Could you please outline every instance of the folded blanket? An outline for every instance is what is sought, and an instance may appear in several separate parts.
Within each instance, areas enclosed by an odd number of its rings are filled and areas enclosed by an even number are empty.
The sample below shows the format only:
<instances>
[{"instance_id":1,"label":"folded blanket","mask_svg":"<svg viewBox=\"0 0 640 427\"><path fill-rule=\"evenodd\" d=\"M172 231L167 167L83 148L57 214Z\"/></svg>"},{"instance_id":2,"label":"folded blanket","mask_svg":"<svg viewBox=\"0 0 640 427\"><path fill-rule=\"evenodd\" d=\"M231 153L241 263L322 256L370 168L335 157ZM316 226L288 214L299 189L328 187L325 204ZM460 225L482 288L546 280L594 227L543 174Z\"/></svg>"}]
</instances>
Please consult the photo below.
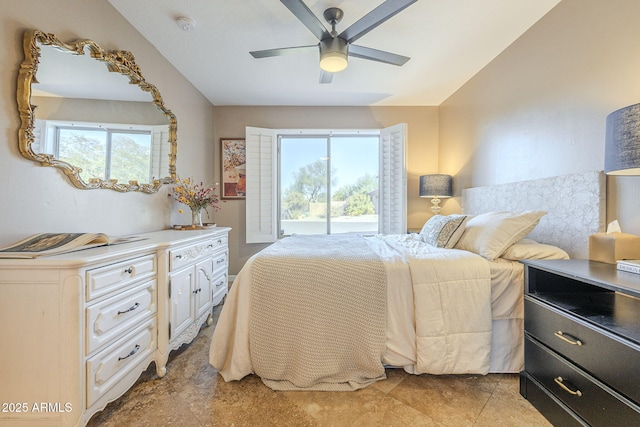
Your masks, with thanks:
<instances>
[{"instance_id":1,"label":"folded blanket","mask_svg":"<svg viewBox=\"0 0 640 427\"><path fill-rule=\"evenodd\" d=\"M320 390L355 390L386 377L382 361L385 348L386 314L386 276L383 263L369 247L364 239L344 236L292 236L280 241L261 252L253 261L251 276L251 309L249 321L250 354L255 373L272 389L281 390L307 389Z\"/></svg>"}]
</instances>

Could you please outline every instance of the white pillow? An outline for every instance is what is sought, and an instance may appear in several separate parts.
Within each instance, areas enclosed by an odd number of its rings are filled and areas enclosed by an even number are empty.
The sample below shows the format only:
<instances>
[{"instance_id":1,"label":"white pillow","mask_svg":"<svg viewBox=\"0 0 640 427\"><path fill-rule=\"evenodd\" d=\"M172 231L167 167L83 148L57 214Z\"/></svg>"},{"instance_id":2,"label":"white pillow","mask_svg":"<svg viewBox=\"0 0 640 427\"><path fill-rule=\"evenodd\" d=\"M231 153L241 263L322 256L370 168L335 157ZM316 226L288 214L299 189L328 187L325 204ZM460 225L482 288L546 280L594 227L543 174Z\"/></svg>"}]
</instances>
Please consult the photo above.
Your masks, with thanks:
<instances>
[{"instance_id":1,"label":"white pillow","mask_svg":"<svg viewBox=\"0 0 640 427\"><path fill-rule=\"evenodd\" d=\"M570 259L569 255L563 250L558 247L551 245L539 243L533 240L527 239L523 239L510 246L500 257L508 260L517 261L527 259Z\"/></svg>"},{"instance_id":2,"label":"white pillow","mask_svg":"<svg viewBox=\"0 0 640 427\"><path fill-rule=\"evenodd\" d=\"M426 221L419 233L422 241L436 247L450 249L454 247L464 232L466 223L472 217L467 215L451 215L447 216L435 215Z\"/></svg>"},{"instance_id":3,"label":"white pillow","mask_svg":"<svg viewBox=\"0 0 640 427\"><path fill-rule=\"evenodd\" d=\"M472 218L467 222L464 233L455 247L476 253L491 261L499 257L513 244L519 241L535 228L541 217L547 213L543 211L528 211L523 213L505 212L490 212L478 215Z\"/></svg>"}]
</instances>

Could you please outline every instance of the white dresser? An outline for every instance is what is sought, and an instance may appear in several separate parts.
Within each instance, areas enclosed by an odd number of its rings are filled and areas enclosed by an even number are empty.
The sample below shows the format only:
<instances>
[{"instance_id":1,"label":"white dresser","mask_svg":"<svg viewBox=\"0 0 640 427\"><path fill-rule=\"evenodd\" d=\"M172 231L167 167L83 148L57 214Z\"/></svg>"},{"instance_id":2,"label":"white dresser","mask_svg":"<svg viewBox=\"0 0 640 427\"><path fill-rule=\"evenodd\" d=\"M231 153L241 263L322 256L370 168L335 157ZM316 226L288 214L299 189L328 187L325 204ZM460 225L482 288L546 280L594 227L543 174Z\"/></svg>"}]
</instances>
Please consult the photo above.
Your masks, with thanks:
<instances>
[{"instance_id":1,"label":"white dresser","mask_svg":"<svg viewBox=\"0 0 640 427\"><path fill-rule=\"evenodd\" d=\"M221 302L227 292L228 260L228 228L214 228L200 231L164 231L142 234L140 241L33 259L0 259L0 343L0 425L50 425L69 426L84 425L92 415L126 392L151 362L156 362L157 375L164 376L169 352L194 339L202 324L210 320L212 307Z\"/></svg>"}]
</instances>

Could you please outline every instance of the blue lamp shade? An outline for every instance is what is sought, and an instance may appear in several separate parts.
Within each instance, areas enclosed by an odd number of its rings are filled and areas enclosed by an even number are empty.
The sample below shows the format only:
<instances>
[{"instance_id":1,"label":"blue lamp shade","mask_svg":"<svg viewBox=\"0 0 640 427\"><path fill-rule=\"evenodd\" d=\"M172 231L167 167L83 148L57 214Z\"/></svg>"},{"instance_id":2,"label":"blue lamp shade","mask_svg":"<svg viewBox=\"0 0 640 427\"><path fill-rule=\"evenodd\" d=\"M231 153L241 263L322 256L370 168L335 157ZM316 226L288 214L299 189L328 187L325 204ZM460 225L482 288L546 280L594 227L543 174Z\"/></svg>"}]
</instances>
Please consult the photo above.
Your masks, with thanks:
<instances>
[{"instance_id":1,"label":"blue lamp shade","mask_svg":"<svg viewBox=\"0 0 640 427\"><path fill-rule=\"evenodd\" d=\"M452 196L452 176L441 174L433 174L427 175L420 176L420 189L419 196L427 198L448 198Z\"/></svg>"},{"instance_id":2,"label":"blue lamp shade","mask_svg":"<svg viewBox=\"0 0 640 427\"><path fill-rule=\"evenodd\" d=\"M606 123L605 156L605 173L612 175L640 175L640 104L636 104L615 111L607 116Z\"/></svg>"},{"instance_id":3,"label":"blue lamp shade","mask_svg":"<svg viewBox=\"0 0 640 427\"><path fill-rule=\"evenodd\" d=\"M420 197L431 198L432 205L431 210L434 214L439 214L441 209L439 205L442 198L448 198L452 196L452 176L441 174L433 174L429 175L424 175L420 177L420 189L419 193Z\"/></svg>"}]
</instances>

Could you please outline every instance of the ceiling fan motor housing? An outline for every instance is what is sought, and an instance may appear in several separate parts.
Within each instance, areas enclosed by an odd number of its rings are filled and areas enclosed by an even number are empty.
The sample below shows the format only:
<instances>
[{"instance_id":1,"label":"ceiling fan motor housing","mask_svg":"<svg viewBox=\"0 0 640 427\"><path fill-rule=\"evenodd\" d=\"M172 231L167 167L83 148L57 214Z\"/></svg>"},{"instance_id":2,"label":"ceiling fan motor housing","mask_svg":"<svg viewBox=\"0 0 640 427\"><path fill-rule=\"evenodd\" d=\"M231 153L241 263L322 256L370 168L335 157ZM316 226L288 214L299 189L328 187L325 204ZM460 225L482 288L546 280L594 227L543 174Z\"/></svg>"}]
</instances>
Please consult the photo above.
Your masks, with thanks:
<instances>
[{"instance_id":1,"label":"ceiling fan motor housing","mask_svg":"<svg viewBox=\"0 0 640 427\"><path fill-rule=\"evenodd\" d=\"M333 73L339 72L345 69L348 64L348 43L343 39L339 37L332 37L320 41L319 48L320 46L320 67L325 71Z\"/></svg>"}]
</instances>

